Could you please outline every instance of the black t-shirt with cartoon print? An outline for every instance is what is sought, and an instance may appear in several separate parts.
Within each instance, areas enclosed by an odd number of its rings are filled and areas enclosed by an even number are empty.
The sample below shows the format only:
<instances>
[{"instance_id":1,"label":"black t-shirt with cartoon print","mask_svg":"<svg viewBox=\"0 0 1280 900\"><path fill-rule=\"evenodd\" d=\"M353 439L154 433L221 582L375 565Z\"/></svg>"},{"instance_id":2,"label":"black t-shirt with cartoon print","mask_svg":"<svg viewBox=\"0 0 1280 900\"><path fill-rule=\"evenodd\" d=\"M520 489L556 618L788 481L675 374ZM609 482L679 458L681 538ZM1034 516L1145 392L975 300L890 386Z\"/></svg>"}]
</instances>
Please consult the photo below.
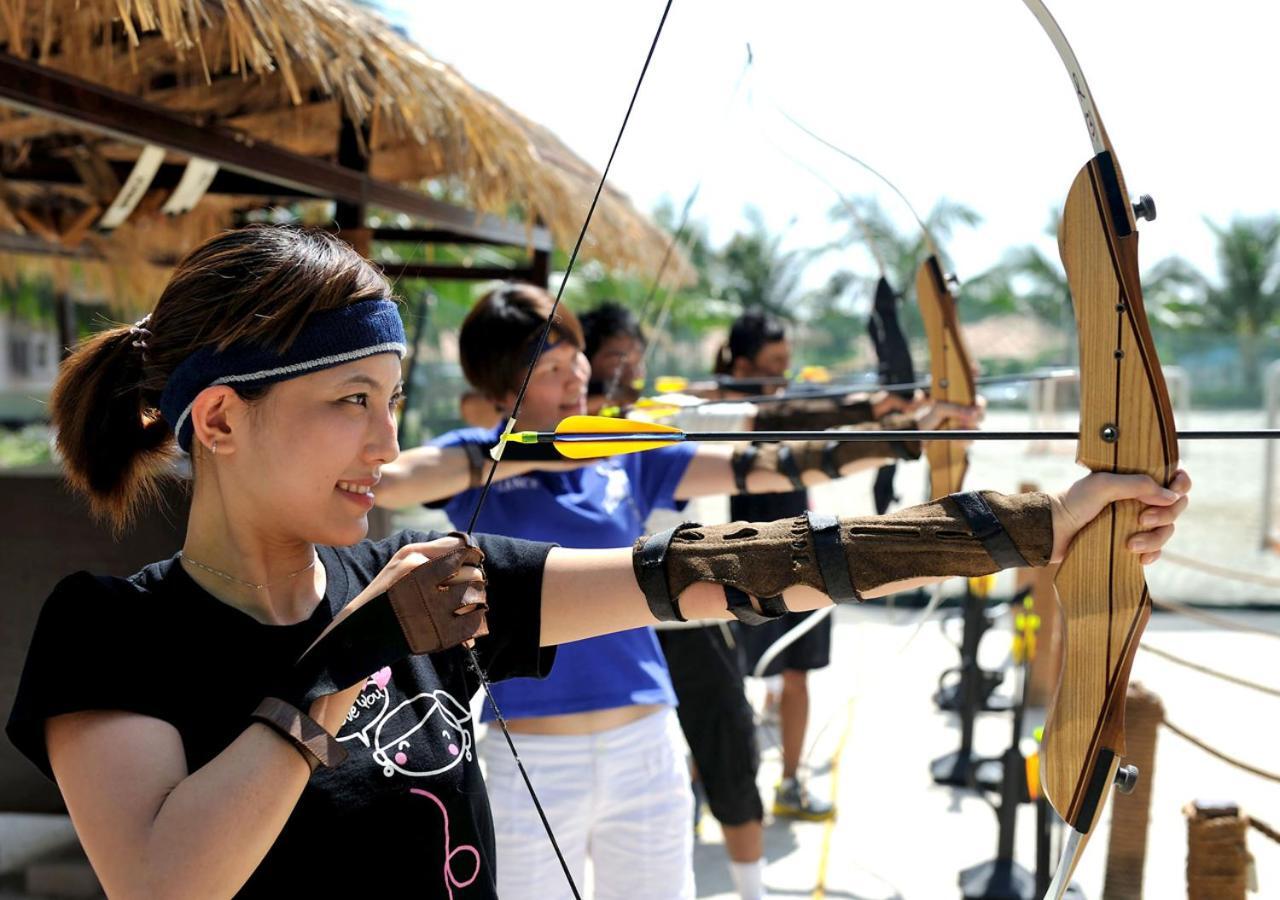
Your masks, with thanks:
<instances>
[{"instance_id":1,"label":"black t-shirt with cartoon print","mask_svg":"<svg viewBox=\"0 0 1280 900\"><path fill-rule=\"evenodd\" d=\"M42 608L6 732L15 745L49 775L43 732L44 719L66 712L101 709L129 710L168 721L181 733L190 772L209 762L242 733L265 691L309 645L331 619L372 580L401 545L442 535L404 531L386 540L318 550L327 578L325 600L308 621L289 626L266 626L203 591L174 558L153 564L127 579L77 573L61 581ZM469 700L479 687L461 648L410 659L371 674L338 737L350 754L344 765L315 772L277 841L238 896L386 896L389 888L417 897L468 900L496 897L493 829L486 793L475 755ZM481 664L492 679L547 674L555 651L539 648L541 579L549 544L478 536L486 557L489 636L476 641Z\"/></svg>"}]
</instances>

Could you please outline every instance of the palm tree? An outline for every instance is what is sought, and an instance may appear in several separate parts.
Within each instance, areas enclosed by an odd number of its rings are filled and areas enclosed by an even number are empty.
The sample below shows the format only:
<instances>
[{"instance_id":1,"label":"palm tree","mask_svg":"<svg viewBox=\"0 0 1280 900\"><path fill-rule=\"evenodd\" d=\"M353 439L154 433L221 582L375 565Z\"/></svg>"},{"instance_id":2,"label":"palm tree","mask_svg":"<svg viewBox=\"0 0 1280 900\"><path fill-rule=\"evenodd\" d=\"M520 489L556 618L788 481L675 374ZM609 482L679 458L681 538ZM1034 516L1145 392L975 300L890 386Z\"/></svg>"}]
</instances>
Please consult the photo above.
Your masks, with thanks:
<instances>
[{"instance_id":1,"label":"palm tree","mask_svg":"<svg viewBox=\"0 0 1280 900\"><path fill-rule=\"evenodd\" d=\"M786 320L796 320L800 277L804 266L812 254L808 252L781 249L786 233L770 234L759 210L749 206L745 212L750 227L748 231L736 233L718 253L712 266L713 280L718 296L741 310L758 309Z\"/></svg>"},{"instance_id":2,"label":"palm tree","mask_svg":"<svg viewBox=\"0 0 1280 900\"><path fill-rule=\"evenodd\" d=\"M923 335L923 327L914 298L914 283L917 269L929 252L924 234L915 226L902 233L873 197L858 197L834 206L830 212L831 220L846 223L847 233L822 250L838 252L867 241L874 243L874 251L884 262L886 276L893 287L904 295L902 326L909 336ZM944 198L937 203L925 218L925 224L938 243L944 269L951 271L954 267L945 250L945 244L959 226L973 227L981 223L982 217L971 208ZM870 277L842 270L832 274L827 286L818 294L830 305L834 304L848 291L856 291L865 299L857 306L864 316L869 307L871 290L880 272Z\"/></svg>"},{"instance_id":3,"label":"palm tree","mask_svg":"<svg viewBox=\"0 0 1280 900\"><path fill-rule=\"evenodd\" d=\"M1263 339L1280 324L1280 217L1274 214L1257 217L1236 216L1225 227L1204 219L1217 241L1216 253L1220 280L1216 285L1182 257L1172 257L1155 266L1147 286L1160 321L1175 328L1200 330L1235 336L1239 343L1244 384L1253 399L1260 395L1260 351Z\"/></svg>"}]
</instances>

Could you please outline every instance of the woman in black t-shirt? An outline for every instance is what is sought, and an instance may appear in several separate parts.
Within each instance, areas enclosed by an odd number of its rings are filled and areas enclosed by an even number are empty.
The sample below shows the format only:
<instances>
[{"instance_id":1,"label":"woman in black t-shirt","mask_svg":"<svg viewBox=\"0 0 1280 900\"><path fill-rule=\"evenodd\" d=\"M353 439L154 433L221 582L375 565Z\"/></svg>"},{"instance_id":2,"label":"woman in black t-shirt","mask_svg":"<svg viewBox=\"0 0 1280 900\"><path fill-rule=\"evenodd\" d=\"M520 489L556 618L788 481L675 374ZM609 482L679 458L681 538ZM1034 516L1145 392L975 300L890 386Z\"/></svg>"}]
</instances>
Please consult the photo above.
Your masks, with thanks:
<instances>
[{"instance_id":1,"label":"woman in black t-shirt","mask_svg":"<svg viewBox=\"0 0 1280 900\"><path fill-rule=\"evenodd\" d=\"M967 494L880 519L816 520L687 529L616 550L577 551L515 540L405 533L377 543L363 540L381 466L395 458L403 329L385 279L350 248L325 233L256 226L214 237L182 260L151 315L132 327L110 329L88 340L64 363L50 403L67 476L100 516L122 529L154 494L177 452L191 454L193 498L182 550L126 579L74 573L58 584L41 614L7 730L11 740L58 784L94 870L111 896L366 896L393 888L453 900L495 897L492 827L474 754L469 702L479 683L464 641L494 678L546 673L556 644L678 617L751 619L884 593L949 575L981 574L1008 565L1009 554L1035 565L1061 558L1076 531L1113 501L1132 497L1152 507L1129 547L1147 562L1157 557L1186 501L1184 474L1167 491L1143 476L1090 475L1059 496Z\"/></svg>"}]
</instances>

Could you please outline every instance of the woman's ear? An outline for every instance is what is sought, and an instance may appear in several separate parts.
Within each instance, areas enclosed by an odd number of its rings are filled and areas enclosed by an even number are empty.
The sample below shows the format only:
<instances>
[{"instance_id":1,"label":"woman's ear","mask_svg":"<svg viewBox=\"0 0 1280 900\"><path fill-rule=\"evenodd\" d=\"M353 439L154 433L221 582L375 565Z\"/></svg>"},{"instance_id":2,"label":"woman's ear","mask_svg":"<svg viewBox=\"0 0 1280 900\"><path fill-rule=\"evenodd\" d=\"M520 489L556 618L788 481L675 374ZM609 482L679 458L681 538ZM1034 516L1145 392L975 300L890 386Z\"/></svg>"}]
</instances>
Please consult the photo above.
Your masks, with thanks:
<instances>
[{"instance_id":1,"label":"woman's ear","mask_svg":"<svg viewBox=\"0 0 1280 900\"><path fill-rule=\"evenodd\" d=\"M234 452L237 434L234 426L242 420L240 414L247 405L231 387L220 385L207 388L200 392L193 403L190 414L193 431L193 444L197 442L216 455L224 455Z\"/></svg>"}]
</instances>

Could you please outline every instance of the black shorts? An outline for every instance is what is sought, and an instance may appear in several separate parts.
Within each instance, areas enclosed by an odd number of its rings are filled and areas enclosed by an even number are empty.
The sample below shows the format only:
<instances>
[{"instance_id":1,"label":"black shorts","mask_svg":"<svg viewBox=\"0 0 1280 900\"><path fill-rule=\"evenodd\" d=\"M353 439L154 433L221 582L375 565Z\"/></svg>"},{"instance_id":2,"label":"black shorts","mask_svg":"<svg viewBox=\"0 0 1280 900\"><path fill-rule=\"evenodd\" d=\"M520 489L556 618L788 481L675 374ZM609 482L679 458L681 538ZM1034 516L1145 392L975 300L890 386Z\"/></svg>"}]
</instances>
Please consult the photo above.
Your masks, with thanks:
<instances>
[{"instance_id":1,"label":"black shorts","mask_svg":"<svg viewBox=\"0 0 1280 900\"><path fill-rule=\"evenodd\" d=\"M776 675L786 670L808 671L829 666L832 630L832 621L829 613L821 622L783 650L769 665L763 675L767 676ZM752 675L759 660L777 640L811 616L813 612L800 613L789 613L778 619L756 626L739 626L735 630L745 651L745 672Z\"/></svg>"},{"instance_id":2,"label":"black shorts","mask_svg":"<svg viewBox=\"0 0 1280 900\"><path fill-rule=\"evenodd\" d=\"M763 807L756 781L759 763L754 717L744 692L739 647L729 645L720 627L710 627L656 631L667 661L678 700L678 719L693 756L711 813L722 825L735 826L763 819Z\"/></svg>"}]
</instances>

